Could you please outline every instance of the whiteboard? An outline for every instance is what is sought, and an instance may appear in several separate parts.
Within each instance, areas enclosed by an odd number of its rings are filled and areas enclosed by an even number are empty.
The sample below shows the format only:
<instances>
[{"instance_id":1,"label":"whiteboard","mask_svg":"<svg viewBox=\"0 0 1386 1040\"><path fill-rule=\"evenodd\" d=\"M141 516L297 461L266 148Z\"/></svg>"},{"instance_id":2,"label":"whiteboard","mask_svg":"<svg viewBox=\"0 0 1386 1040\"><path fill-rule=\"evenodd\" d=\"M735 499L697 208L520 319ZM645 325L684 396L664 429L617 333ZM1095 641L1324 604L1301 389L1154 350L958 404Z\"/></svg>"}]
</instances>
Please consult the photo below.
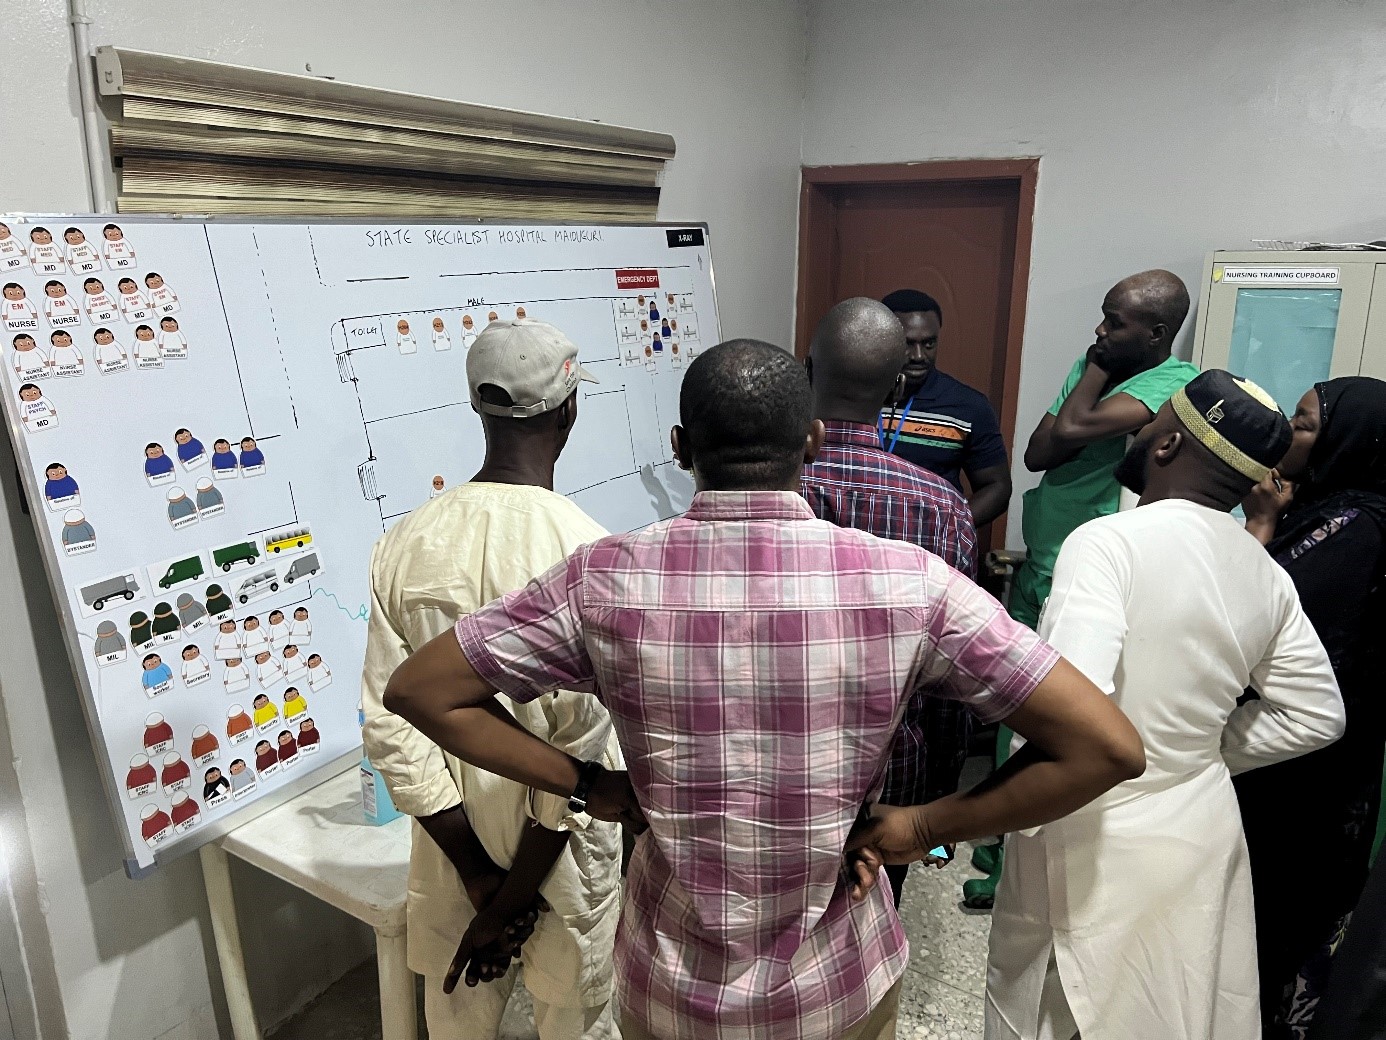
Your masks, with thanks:
<instances>
[{"instance_id":1,"label":"whiteboard","mask_svg":"<svg viewBox=\"0 0 1386 1040\"><path fill-rule=\"evenodd\" d=\"M720 334L706 227L618 227L444 222L392 223L32 215L0 218L5 413L131 876L218 836L346 766L361 753L357 712L368 608L368 558L373 543L397 518L478 470L484 454L482 429L467 400L466 347L490 319L528 316L552 322L570 335L599 384L583 384L578 422L556 469L556 487L613 532L638 528L682 512L692 495L691 480L673 464L669 443L683 367Z\"/></svg>"}]
</instances>

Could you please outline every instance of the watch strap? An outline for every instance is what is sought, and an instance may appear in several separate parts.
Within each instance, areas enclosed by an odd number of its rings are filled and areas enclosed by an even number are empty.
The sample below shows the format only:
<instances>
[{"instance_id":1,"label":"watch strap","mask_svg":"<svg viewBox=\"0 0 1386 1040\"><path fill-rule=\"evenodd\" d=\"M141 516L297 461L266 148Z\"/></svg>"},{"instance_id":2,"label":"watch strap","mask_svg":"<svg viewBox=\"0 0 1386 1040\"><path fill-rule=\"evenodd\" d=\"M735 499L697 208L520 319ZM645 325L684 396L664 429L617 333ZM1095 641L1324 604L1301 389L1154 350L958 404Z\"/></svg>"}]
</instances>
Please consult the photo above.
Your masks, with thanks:
<instances>
[{"instance_id":1,"label":"watch strap","mask_svg":"<svg viewBox=\"0 0 1386 1040\"><path fill-rule=\"evenodd\" d=\"M570 797L568 804L569 810L574 813L586 813L587 802L591 788L597 777L603 770L602 764L595 761L587 761L580 764L578 781Z\"/></svg>"}]
</instances>

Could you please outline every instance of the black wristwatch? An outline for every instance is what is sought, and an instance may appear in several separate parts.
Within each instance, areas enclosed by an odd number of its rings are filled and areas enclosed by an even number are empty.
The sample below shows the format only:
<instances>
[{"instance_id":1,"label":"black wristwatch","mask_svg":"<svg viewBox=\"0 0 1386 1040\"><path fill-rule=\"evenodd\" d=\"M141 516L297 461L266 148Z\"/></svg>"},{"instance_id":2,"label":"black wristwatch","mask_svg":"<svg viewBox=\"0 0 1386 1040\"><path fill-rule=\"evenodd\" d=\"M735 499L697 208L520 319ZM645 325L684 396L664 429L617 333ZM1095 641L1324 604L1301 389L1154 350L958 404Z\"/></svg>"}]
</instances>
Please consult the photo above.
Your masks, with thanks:
<instances>
[{"instance_id":1,"label":"black wristwatch","mask_svg":"<svg viewBox=\"0 0 1386 1040\"><path fill-rule=\"evenodd\" d=\"M604 768L598 761L585 761L579 767L579 777L568 803L569 810L574 813L586 813L588 797L593 784Z\"/></svg>"}]
</instances>

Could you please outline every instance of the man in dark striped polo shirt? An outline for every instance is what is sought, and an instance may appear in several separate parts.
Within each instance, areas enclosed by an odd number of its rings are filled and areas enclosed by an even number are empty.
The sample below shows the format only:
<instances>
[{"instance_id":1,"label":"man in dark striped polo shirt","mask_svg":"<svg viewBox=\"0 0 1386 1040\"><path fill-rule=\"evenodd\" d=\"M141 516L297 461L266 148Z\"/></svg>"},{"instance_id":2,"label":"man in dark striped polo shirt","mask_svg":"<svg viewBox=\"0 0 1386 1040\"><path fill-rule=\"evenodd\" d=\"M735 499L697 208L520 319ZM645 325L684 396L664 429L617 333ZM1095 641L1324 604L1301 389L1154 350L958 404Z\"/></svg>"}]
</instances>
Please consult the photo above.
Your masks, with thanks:
<instances>
[{"instance_id":1,"label":"man in dark striped polo shirt","mask_svg":"<svg viewBox=\"0 0 1386 1040\"><path fill-rule=\"evenodd\" d=\"M908 352L903 372L905 383L897 401L881 413L881 428L886 449L935 473L962 491L961 474L966 474L970 492L967 497L978 528L1006 513L1012 490L1010 466L995 412L985 395L935 367L942 320L941 307L933 297L916 289L901 289L886 296L882 301L904 325Z\"/></svg>"}]
</instances>

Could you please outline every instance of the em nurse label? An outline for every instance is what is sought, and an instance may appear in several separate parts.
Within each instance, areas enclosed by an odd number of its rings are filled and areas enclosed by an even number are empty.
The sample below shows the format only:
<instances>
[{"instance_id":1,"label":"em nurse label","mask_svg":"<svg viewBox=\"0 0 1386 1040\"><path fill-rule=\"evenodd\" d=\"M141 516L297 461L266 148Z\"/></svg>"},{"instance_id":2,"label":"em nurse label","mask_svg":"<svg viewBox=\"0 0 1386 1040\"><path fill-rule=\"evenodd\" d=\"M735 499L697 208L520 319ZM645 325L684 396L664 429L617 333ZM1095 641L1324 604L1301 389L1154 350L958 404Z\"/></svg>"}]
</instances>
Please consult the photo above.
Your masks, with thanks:
<instances>
[{"instance_id":1,"label":"em nurse label","mask_svg":"<svg viewBox=\"0 0 1386 1040\"><path fill-rule=\"evenodd\" d=\"M1340 268L1332 266L1230 265L1218 265L1213 268L1213 282L1232 285L1250 285L1284 287L1291 286L1323 287L1339 286Z\"/></svg>"}]
</instances>

